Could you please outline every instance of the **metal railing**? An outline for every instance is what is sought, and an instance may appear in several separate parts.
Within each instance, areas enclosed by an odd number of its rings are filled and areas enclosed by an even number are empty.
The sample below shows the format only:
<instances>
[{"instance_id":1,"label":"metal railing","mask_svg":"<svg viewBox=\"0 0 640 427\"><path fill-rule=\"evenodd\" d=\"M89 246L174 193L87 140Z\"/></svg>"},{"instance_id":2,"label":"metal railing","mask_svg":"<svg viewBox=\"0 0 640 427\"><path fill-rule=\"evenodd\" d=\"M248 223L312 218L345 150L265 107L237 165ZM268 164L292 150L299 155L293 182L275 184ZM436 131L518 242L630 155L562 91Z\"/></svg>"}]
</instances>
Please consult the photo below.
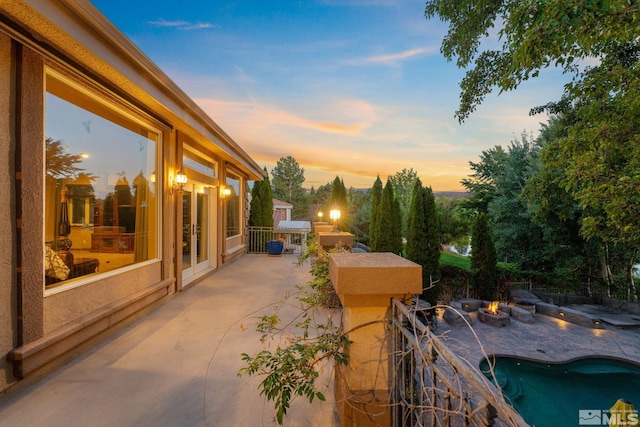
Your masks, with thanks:
<instances>
[{"instance_id":1,"label":"metal railing","mask_svg":"<svg viewBox=\"0 0 640 427\"><path fill-rule=\"evenodd\" d=\"M528 425L522 418L504 399L500 391L484 376L456 355L426 326L416 316L415 310L394 299L392 305L392 330L394 371L392 375L391 394L393 412L392 427L461 426L489 426L494 425L524 427Z\"/></svg>"},{"instance_id":2,"label":"metal railing","mask_svg":"<svg viewBox=\"0 0 640 427\"><path fill-rule=\"evenodd\" d=\"M284 254L292 254L297 255L301 254L306 246L307 238L310 231L299 229L285 229L266 227L248 227L248 253L267 253L267 242L274 240L281 240L284 244Z\"/></svg>"}]
</instances>

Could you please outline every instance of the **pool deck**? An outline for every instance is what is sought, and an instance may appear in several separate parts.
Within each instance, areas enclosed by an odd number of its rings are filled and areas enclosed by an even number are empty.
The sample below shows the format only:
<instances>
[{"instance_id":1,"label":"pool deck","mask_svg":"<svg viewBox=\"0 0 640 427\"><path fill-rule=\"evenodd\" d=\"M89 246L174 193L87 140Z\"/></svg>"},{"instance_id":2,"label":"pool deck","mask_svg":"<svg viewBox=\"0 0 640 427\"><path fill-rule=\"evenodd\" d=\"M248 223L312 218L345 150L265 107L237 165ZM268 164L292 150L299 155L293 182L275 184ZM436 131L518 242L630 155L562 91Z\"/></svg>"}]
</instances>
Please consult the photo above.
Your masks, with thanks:
<instances>
[{"instance_id":1,"label":"pool deck","mask_svg":"<svg viewBox=\"0 0 640 427\"><path fill-rule=\"evenodd\" d=\"M537 313L533 324L525 324L511 317L511 324L503 327L494 327L478 321L477 313L471 312L469 316L472 322L472 329L468 327L454 327L445 322L442 317L438 317L438 325L434 333L442 339L456 354L469 363L470 367L477 369L481 360L487 355L514 356L552 363L560 363L575 359L589 357L608 357L640 363L640 329L619 328L606 324L603 329L593 329Z\"/></svg>"}]
</instances>

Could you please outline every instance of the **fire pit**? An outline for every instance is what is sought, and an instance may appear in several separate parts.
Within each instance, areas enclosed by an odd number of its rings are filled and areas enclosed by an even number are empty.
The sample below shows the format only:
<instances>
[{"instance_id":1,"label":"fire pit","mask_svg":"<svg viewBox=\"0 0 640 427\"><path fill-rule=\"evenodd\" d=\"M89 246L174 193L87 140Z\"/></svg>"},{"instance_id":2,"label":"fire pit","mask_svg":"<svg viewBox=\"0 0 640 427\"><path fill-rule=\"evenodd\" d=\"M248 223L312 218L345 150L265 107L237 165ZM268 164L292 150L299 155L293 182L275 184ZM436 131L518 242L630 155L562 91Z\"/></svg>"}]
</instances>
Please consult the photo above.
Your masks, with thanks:
<instances>
[{"instance_id":1,"label":"fire pit","mask_svg":"<svg viewBox=\"0 0 640 427\"><path fill-rule=\"evenodd\" d=\"M482 307L478 309L478 313L477 314L478 320L489 325L494 326L506 326L510 324L510 318L509 314L498 309L499 305L499 301L494 301L489 304L487 308Z\"/></svg>"}]
</instances>

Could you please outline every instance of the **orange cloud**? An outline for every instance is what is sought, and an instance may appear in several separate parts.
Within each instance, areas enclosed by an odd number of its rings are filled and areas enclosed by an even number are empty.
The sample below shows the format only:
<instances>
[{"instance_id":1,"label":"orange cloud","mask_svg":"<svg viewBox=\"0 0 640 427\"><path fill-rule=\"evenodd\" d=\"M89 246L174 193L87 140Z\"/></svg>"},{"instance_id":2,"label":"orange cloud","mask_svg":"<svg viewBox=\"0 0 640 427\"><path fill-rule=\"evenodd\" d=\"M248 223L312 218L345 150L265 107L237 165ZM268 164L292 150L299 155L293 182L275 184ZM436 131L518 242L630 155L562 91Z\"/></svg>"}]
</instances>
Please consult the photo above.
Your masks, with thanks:
<instances>
[{"instance_id":1,"label":"orange cloud","mask_svg":"<svg viewBox=\"0 0 640 427\"><path fill-rule=\"evenodd\" d=\"M211 99L196 99L197 103L216 121L229 123L234 122L249 123L255 129L271 128L281 126L288 126L311 129L329 133L337 133L345 135L359 135L363 129L367 128L370 124L365 122L345 123L330 121L314 121L302 116L291 113L275 106L251 102L240 102Z\"/></svg>"}]
</instances>

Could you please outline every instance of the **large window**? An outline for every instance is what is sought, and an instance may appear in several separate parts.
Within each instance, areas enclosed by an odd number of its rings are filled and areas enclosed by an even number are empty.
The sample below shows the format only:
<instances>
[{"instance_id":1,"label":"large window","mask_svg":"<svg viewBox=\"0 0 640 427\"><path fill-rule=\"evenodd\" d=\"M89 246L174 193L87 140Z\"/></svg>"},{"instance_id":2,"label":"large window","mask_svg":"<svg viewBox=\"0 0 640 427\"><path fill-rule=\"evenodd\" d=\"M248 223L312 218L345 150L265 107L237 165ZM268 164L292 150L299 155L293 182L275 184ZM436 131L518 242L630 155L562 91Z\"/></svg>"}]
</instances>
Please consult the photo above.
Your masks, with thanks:
<instances>
[{"instance_id":1,"label":"large window","mask_svg":"<svg viewBox=\"0 0 640 427\"><path fill-rule=\"evenodd\" d=\"M74 280L156 258L158 254L158 193L155 181L160 133L128 111L104 101L97 95L49 69L47 76L45 143L46 161L44 221L45 225L45 284L47 288L64 285Z\"/></svg>"},{"instance_id":2,"label":"large window","mask_svg":"<svg viewBox=\"0 0 640 427\"><path fill-rule=\"evenodd\" d=\"M239 235L240 234L241 214L241 199L240 186L241 182L240 178L229 174L226 179L226 186L231 192L227 199L226 209L227 223L226 236L227 238Z\"/></svg>"}]
</instances>

